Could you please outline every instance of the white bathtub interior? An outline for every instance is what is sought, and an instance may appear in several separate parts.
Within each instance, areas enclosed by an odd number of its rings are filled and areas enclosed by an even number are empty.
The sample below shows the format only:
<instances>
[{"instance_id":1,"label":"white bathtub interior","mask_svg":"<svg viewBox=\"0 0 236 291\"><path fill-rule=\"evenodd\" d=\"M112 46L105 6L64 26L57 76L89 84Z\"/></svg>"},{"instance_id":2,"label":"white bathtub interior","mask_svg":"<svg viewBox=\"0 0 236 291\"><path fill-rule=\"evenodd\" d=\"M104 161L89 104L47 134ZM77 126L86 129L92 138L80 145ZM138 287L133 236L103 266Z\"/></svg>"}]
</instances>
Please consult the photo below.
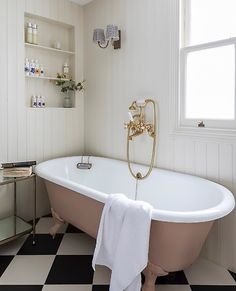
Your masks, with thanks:
<instances>
[{"instance_id":1,"label":"white bathtub interior","mask_svg":"<svg viewBox=\"0 0 236 291\"><path fill-rule=\"evenodd\" d=\"M137 200L142 200L150 203L153 207L153 218L163 221L186 222L196 222L214 220L226 215L234 208L234 199L230 191L220 185L202 178L170 171L155 168L152 173L149 179L138 181L137 190ZM107 195L114 193L122 193L131 199L135 199L136 184L136 180L130 176L126 162L98 157L89 157L92 164L91 170L81 170L76 167L77 163L81 162L81 157L71 157L53 160L43 163L37 167L37 173L43 178L50 181L105 203ZM135 169L144 173L147 169L144 165L134 165Z\"/></svg>"}]
</instances>

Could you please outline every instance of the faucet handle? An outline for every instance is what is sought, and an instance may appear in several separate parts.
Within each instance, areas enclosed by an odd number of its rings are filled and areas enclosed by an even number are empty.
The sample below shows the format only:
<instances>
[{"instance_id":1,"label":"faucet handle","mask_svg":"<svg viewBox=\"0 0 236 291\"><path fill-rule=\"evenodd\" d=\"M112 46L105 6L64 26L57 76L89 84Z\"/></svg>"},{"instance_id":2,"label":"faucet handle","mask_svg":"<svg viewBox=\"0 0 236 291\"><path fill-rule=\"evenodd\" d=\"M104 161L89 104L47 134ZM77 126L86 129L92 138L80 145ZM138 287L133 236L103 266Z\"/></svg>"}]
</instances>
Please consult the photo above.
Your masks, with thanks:
<instances>
[{"instance_id":1,"label":"faucet handle","mask_svg":"<svg viewBox=\"0 0 236 291\"><path fill-rule=\"evenodd\" d=\"M124 129L127 129L129 127L129 123L124 123Z\"/></svg>"},{"instance_id":2,"label":"faucet handle","mask_svg":"<svg viewBox=\"0 0 236 291\"><path fill-rule=\"evenodd\" d=\"M129 119L132 123L134 120L134 119L132 114L129 110L128 115Z\"/></svg>"},{"instance_id":3,"label":"faucet handle","mask_svg":"<svg viewBox=\"0 0 236 291\"><path fill-rule=\"evenodd\" d=\"M145 107L146 105L146 100L137 100L136 103L138 107Z\"/></svg>"}]
</instances>

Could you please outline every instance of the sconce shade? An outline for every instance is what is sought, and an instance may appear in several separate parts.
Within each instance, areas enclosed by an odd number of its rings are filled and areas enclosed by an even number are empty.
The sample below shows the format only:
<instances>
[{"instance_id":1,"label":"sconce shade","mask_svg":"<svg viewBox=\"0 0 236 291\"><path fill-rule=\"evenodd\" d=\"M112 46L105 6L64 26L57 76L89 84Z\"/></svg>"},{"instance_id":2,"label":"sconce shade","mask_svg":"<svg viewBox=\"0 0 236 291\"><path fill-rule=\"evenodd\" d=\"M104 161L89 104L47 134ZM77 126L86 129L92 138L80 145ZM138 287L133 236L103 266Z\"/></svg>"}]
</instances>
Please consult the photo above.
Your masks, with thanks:
<instances>
[{"instance_id":1,"label":"sconce shade","mask_svg":"<svg viewBox=\"0 0 236 291\"><path fill-rule=\"evenodd\" d=\"M95 29L94 32L93 36L93 40L94 42L104 44L106 42L105 39L105 34L103 29Z\"/></svg>"},{"instance_id":2,"label":"sconce shade","mask_svg":"<svg viewBox=\"0 0 236 291\"><path fill-rule=\"evenodd\" d=\"M108 25L106 31L106 39L111 41L115 41L119 40L119 34L118 27L114 25Z\"/></svg>"}]
</instances>

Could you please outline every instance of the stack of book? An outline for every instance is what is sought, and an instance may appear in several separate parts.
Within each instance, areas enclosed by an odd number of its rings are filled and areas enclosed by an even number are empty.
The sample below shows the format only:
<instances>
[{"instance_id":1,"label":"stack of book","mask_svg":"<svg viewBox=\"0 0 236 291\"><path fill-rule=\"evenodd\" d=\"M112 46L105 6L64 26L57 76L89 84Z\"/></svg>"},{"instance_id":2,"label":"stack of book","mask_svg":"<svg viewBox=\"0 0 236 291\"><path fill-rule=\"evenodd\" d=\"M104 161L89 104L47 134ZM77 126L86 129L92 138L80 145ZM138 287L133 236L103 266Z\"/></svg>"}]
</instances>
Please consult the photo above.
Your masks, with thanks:
<instances>
[{"instance_id":1,"label":"stack of book","mask_svg":"<svg viewBox=\"0 0 236 291\"><path fill-rule=\"evenodd\" d=\"M33 166L36 165L36 161L28 161L26 162L22 162L8 163L4 163L2 164L3 172L3 177L8 178L13 178L26 177L31 176L32 172Z\"/></svg>"}]
</instances>

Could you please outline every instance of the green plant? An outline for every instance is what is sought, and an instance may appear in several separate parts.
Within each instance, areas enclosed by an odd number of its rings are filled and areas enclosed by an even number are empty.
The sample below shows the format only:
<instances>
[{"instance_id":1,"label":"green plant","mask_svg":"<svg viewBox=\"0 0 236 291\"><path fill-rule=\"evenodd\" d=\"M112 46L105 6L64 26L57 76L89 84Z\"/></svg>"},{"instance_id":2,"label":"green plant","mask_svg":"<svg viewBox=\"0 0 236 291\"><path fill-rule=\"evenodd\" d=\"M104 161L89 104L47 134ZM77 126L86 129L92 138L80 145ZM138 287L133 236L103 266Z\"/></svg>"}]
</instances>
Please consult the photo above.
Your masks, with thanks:
<instances>
[{"instance_id":1,"label":"green plant","mask_svg":"<svg viewBox=\"0 0 236 291\"><path fill-rule=\"evenodd\" d=\"M66 77L64 74L61 74L57 73L57 76L58 80L56 80L55 85L61 87L61 92L65 93L71 91L75 92L78 91L82 91L84 88L84 82L86 81L79 82L77 83L73 80L72 79L68 80L63 80L67 78Z\"/></svg>"}]
</instances>

